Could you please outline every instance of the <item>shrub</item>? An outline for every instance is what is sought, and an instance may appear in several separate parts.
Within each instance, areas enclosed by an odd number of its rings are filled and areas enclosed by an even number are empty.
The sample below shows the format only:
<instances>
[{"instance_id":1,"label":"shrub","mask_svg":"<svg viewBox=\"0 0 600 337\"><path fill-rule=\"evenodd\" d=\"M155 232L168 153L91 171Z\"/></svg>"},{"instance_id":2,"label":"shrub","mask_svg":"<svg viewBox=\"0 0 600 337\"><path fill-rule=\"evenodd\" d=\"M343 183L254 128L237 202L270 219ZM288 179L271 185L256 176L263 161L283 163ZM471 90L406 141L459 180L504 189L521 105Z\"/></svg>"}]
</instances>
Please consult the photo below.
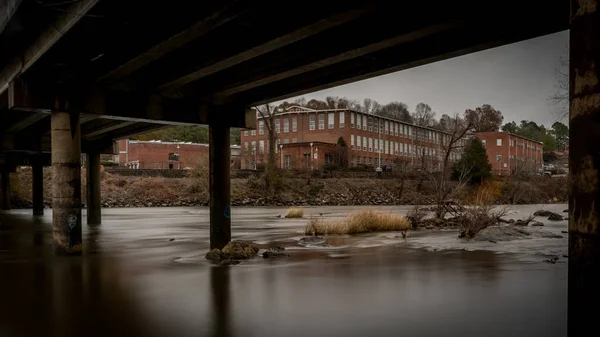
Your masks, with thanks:
<instances>
[{"instance_id":1,"label":"shrub","mask_svg":"<svg viewBox=\"0 0 600 337\"><path fill-rule=\"evenodd\" d=\"M317 218L311 218L308 222L305 231L305 235L315 235L334 234L338 235L347 234L355 234L372 232L391 231L402 231L404 232L410 228L410 224L407 218L389 213L367 210L364 210L351 214L342 220L333 220L327 221Z\"/></svg>"},{"instance_id":2,"label":"shrub","mask_svg":"<svg viewBox=\"0 0 600 337\"><path fill-rule=\"evenodd\" d=\"M303 216L303 210L304 209L295 207L296 208L291 208L287 210L287 214L284 216L287 218L302 218Z\"/></svg>"},{"instance_id":3,"label":"shrub","mask_svg":"<svg viewBox=\"0 0 600 337\"><path fill-rule=\"evenodd\" d=\"M461 157L452 168L452 178L455 180L461 180L466 173L466 177L471 184L480 184L482 181L491 177L491 171L492 167L488 160L487 152L481 141L475 137L473 137L464 149Z\"/></svg>"}]
</instances>

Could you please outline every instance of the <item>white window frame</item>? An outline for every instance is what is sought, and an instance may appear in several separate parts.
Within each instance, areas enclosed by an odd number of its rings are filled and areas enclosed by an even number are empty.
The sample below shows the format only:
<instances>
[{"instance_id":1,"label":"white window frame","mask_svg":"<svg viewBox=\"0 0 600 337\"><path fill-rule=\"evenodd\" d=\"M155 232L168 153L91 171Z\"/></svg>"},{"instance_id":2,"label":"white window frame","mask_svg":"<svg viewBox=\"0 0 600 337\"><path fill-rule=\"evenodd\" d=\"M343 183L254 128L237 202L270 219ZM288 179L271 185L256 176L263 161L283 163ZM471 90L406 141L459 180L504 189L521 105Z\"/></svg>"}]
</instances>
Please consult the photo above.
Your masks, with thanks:
<instances>
[{"instance_id":1,"label":"white window frame","mask_svg":"<svg viewBox=\"0 0 600 337\"><path fill-rule=\"evenodd\" d=\"M374 139L374 143L373 147L375 152L377 152L378 151L379 143L378 139L376 138Z\"/></svg>"},{"instance_id":2,"label":"white window frame","mask_svg":"<svg viewBox=\"0 0 600 337\"><path fill-rule=\"evenodd\" d=\"M319 114L318 117L318 126L319 130L324 130L325 128L325 115L323 114Z\"/></svg>"},{"instance_id":3,"label":"white window frame","mask_svg":"<svg viewBox=\"0 0 600 337\"><path fill-rule=\"evenodd\" d=\"M292 132L297 132L297 117L293 117L292 120Z\"/></svg>"},{"instance_id":4,"label":"white window frame","mask_svg":"<svg viewBox=\"0 0 600 337\"><path fill-rule=\"evenodd\" d=\"M334 129L335 125L335 113L331 112L332 113L328 113L328 129Z\"/></svg>"},{"instance_id":5,"label":"white window frame","mask_svg":"<svg viewBox=\"0 0 600 337\"><path fill-rule=\"evenodd\" d=\"M316 129L316 119L315 115L309 115L309 131L310 129L312 131Z\"/></svg>"},{"instance_id":6,"label":"white window frame","mask_svg":"<svg viewBox=\"0 0 600 337\"><path fill-rule=\"evenodd\" d=\"M395 130L395 136L398 137L399 135L399 125L398 123L394 123L395 125L394 124Z\"/></svg>"},{"instance_id":7,"label":"white window frame","mask_svg":"<svg viewBox=\"0 0 600 337\"><path fill-rule=\"evenodd\" d=\"M264 140L260 140L259 143L259 154L261 154L261 155L265 153L265 145Z\"/></svg>"},{"instance_id":8,"label":"white window frame","mask_svg":"<svg viewBox=\"0 0 600 337\"><path fill-rule=\"evenodd\" d=\"M245 141L247 142L244 142L244 152L247 153L249 152L249 142Z\"/></svg>"},{"instance_id":9,"label":"white window frame","mask_svg":"<svg viewBox=\"0 0 600 337\"><path fill-rule=\"evenodd\" d=\"M362 116L363 120L363 130L366 131L367 129L367 116L365 115Z\"/></svg>"},{"instance_id":10,"label":"white window frame","mask_svg":"<svg viewBox=\"0 0 600 337\"><path fill-rule=\"evenodd\" d=\"M247 130L244 131L244 136L248 136L249 135L249 131Z\"/></svg>"},{"instance_id":11,"label":"white window frame","mask_svg":"<svg viewBox=\"0 0 600 337\"><path fill-rule=\"evenodd\" d=\"M283 132L285 133L289 133L289 120L288 118L284 118L283 121Z\"/></svg>"},{"instance_id":12,"label":"white window frame","mask_svg":"<svg viewBox=\"0 0 600 337\"><path fill-rule=\"evenodd\" d=\"M497 138L496 141L496 145L498 146L502 146L502 140L501 138Z\"/></svg>"},{"instance_id":13,"label":"white window frame","mask_svg":"<svg viewBox=\"0 0 600 337\"><path fill-rule=\"evenodd\" d=\"M388 135L389 135L389 121L386 120L385 123L384 127L385 129L385 134Z\"/></svg>"},{"instance_id":14,"label":"white window frame","mask_svg":"<svg viewBox=\"0 0 600 337\"><path fill-rule=\"evenodd\" d=\"M369 152L373 152L373 138L369 137L368 140Z\"/></svg>"},{"instance_id":15,"label":"white window frame","mask_svg":"<svg viewBox=\"0 0 600 337\"><path fill-rule=\"evenodd\" d=\"M280 139L276 139L275 149L275 153L278 153L279 149L280 141Z\"/></svg>"},{"instance_id":16,"label":"white window frame","mask_svg":"<svg viewBox=\"0 0 600 337\"><path fill-rule=\"evenodd\" d=\"M356 136L357 140L357 150L361 151L360 150L362 149L361 144L361 136L359 135Z\"/></svg>"},{"instance_id":17,"label":"white window frame","mask_svg":"<svg viewBox=\"0 0 600 337\"><path fill-rule=\"evenodd\" d=\"M362 136L364 137L362 137L363 143L363 151L367 151L368 150L367 143L368 140L367 137Z\"/></svg>"},{"instance_id":18,"label":"white window frame","mask_svg":"<svg viewBox=\"0 0 600 337\"><path fill-rule=\"evenodd\" d=\"M484 147L485 145L486 147L486 139L485 139L481 140L481 141Z\"/></svg>"},{"instance_id":19,"label":"white window frame","mask_svg":"<svg viewBox=\"0 0 600 337\"><path fill-rule=\"evenodd\" d=\"M385 140L385 154L389 154L390 153L389 150L389 141L387 140Z\"/></svg>"},{"instance_id":20,"label":"white window frame","mask_svg":"<svg viewBox=\"0 0 600 337\"><path fill-rule=\"evenodd\" d=\"M355 114L354 112L350 112L350 126L351 128L355 128Z\"/></svg>"},{"instance_id":21,"label":"white window frame","mask_svg":"<svg viewBox=\"0 0 600 337\"><path fill-rule=\"evenodd\" d=\"M339 112L338 122L340 130L342 128L345 128L345 112L343 111L341 112Z\"/></svg>"},{"instance_id":22,"label":"white window frame","mask_svg":"<svg viewBox=\"0 0 600 337\"><path fill-rule=\"evenodd\" d=\"M251 136L256 136L257 131L255 130L257 129L253 129L252 131L251 129Z\"/></svg>"},{"instance_id":23,"label":"white window frame","mask_svg":"<svg viewBox=\"0 0 600 337\"><path fill-rule=\"evenodd\" d=\"M295 137L292 138L292 143L297 143L297 138Z\"/></svg>"},{"instance_id":24,"label":"white window frame","mask_svg":"<svg viewBox=\"0 0 600 337\"><path fill-rule=\"evenodd\" d=\"M275 119L274 122L275 126L275 130L278 135L281 131L281 126L280 119Z\"/></svg>"},{"instance_id":25,"label":"white window frame","mask_svg":"<svg viewBox=\"0 0 600 337\"><path fill-rule=\"evenodd\" d=\"M263 122L262 120L258 122L258 134L260 135L264 135L264 120Z\"/></svg>"},{"instance_id":26,"label":"white window frame","mask_svg":"<svg viewBox=\"0 0 600 337\"><path fill-rule=\"evenodd\" d=\"M353 134L351 134L351 150L354 150L355 146L355 138Z\"/></svg>"},{"instance_id":27,"label":"white window frame","mask_svg":"<svg viewBox=\"0 0 600 337\"><path fill-rule=\"evenodd\" d=\"M362 119L361 114L360 116L357 112L356 117L357 117L356 124L356 128L360 130L361 128L362 130Z\"/></svg>"},{"instance_id":28,"label":"white window frame","mask_svg":"<svg viewBox=\"0 0 600 337\"><path fill-rule=\"evenodd\" d=\"M289 144L289 139L288 138L284 138L284 142L282 143L286 144Z\"/></svg>"}]
</instances>

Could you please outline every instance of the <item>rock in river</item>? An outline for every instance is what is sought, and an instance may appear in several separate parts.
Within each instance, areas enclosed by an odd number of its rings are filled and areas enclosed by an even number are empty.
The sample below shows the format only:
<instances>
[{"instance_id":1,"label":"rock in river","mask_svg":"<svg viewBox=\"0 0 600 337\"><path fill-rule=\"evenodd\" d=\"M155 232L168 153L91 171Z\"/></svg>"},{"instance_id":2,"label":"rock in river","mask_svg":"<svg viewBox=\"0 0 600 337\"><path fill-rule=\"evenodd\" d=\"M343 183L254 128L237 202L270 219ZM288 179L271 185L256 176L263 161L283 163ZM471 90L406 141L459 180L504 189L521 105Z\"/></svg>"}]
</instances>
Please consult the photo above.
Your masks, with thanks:
<instances>
[{"instance_id":1,"label":"rock in river","mask_svg":"<svg viewBox=\"0 0 600 337\"><path fill-rule=\"evenodd\" d=\"M554 213L548 210L539 210L534 213L534 216L538 216L543 217L549 216Z\"/></svg>"},{"instance_id":2,"label":"rock in river","mask_svg":"<svg viewBox=\"0 0 600 337\"><path fill-rule=\"evenodd\" d=\"M329 245L323 237L315 236L308 236L302 238L298 241L298 245L299 244L306 247L328 247Z\"/></svg>"},{"instance_id":3,"label":"rock in river","mask_svg":"<svg viewBox=\"0 0 600 337\"><path fill-rule=\"evenodd\" d=\"M268 249L262 254L263 258L274 258L285 257L289 256L288 254L284 253L285 248L283 247L273 247L275 248L270 248Z\"/></svg>"},{"instance_id":4,"label":"rock in river","mask_svg":"<svg viewBox=\"0 0 600 337\"><path fill-rule=\"evenodd\" d=\"M541 222L533 221L530 225L534 227L538 226L540 227L545 225Z\"/></svg>"},{"instance_id":5,"label":"rock in river","mask_svg":"<svg viewBox=\"0 0 600 337\"><path fill-rule=\"evenodd\" d=\"M551 213L548 218L548 220L555 221L561 221L565 219L560 215L556 213Z\"/></svg>"},{"instance_id":6,"label":"rock in river","mask_svg":"<svg viewBox=\"0 0 600 337\"><path fill-rule=\"evenodd\" d=\"M234 260L247 259L258 254L259 248L250 243L241 241L231 241L221 250L217 249L213 249L206 254L205 258L212 261L230 261L222 264L237 264L232 262L230 262Z\"/></svg>"}]
</instances>

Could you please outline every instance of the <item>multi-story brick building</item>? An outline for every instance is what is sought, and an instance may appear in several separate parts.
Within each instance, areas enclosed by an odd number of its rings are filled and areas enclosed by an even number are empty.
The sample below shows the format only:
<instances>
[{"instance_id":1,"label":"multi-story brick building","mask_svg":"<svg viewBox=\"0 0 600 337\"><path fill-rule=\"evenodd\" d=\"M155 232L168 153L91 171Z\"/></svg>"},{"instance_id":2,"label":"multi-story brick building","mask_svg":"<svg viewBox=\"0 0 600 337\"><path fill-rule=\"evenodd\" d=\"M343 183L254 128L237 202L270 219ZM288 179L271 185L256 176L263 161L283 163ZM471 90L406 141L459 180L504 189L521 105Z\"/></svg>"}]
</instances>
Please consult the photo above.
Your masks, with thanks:
<instances>
[{"instance_id":1,"label":"multi-story brick building","mask_svg":"<svg viewBox=\"0 0 600 337\"><path fill-rule=\"evenodd\" d=\"M488 159L492 166L492 171L498 175L507 175L516 171L537 172L543 170L543 143L539 142L506 132L480 132L475 135L481 140L487 151Z\"/></svg>"},{"instance_id":2,"label":"multi-story brick building","mask_svg":"<svg viewBox=\"0 0 600 337\"><path fill-rule=\"evenodd\" d=\"M319 169L328 164L335 164L336 158L340 158L340 148L337 144L340 136L346 144L346 150L343 154L345 161L352 167L365 165L375 167L379 165L383 168L397 168L403 165L424 166L434 169L438 167L442 154L442 144L449 141L449 136L440 131L389 118L372 115L346 109L314 110L302 107L294 106L274 115L274 126L277 136L275 149L279 168ZM263 118L259 117L257 121L257 130L243 130L241 137L241 164L243 169L254 169L259 164L267 163L268 149L268 131ZM458 158L459 152L450 154L452 160Z\"/></svg>"},{"instance_id":3,"label":"multi-story brick building","mask_svg":"<svg viewBox=\"0 0 600 337\"><path fill-rule=\"evenodd\" d=\"M118 141L119 145L119 152L118 161L119 165L134 169L189 169L204 164L208 163L209 150L209 145L201 143L181 142L147 141L141 141L135 140L123 139ZM239 168L239 157L240 149L239 145L231 145L231 159L233 168Z\"/></svg>"}]
</instances>

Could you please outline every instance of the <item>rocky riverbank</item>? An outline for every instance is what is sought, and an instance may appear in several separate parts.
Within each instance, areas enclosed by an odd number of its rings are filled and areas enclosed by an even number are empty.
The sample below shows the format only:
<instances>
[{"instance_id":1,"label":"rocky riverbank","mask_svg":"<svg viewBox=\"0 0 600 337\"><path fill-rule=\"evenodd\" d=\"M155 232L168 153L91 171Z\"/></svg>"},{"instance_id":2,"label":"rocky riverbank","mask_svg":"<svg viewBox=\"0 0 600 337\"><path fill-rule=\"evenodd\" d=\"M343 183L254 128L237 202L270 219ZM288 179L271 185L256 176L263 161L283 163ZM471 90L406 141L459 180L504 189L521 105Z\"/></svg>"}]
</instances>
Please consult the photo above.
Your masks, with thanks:
<instances>
[{"instance_id":1,"label":"rocky riverbank","mask_svg":"<svg viewBox=\"0 0 600 337\"><path fill-rule=\"evenodd\" d=\"M425 182L417 190L418 182L413 180L362 178L291 178L281 179L281 190L274 196L265 196L265 190L257 178L239 179L232 179L231 185L232 206L309 206L358 205L407 205L421 203L434 193L434 189ZM101 180L102 206L107 208L138 207L156 207L208 205L208 177L190 175L183 178L145 177L122 176L103 172ZM498 182L498 198L509 203L523 204L534 203L549 203L564 202L566 195L566 182L559 178L542 179L536 179L508 184ZM31 171L26 169L11 176L12 190L11 196L13 208L24 208L31 207ZM45 173L45 204L51 206L51 174L48 168ZM82 177L82 196L86 195L84 175ZM468 197L470 193L466 193L464 197Z\"/></svg>"}]
</instances>

